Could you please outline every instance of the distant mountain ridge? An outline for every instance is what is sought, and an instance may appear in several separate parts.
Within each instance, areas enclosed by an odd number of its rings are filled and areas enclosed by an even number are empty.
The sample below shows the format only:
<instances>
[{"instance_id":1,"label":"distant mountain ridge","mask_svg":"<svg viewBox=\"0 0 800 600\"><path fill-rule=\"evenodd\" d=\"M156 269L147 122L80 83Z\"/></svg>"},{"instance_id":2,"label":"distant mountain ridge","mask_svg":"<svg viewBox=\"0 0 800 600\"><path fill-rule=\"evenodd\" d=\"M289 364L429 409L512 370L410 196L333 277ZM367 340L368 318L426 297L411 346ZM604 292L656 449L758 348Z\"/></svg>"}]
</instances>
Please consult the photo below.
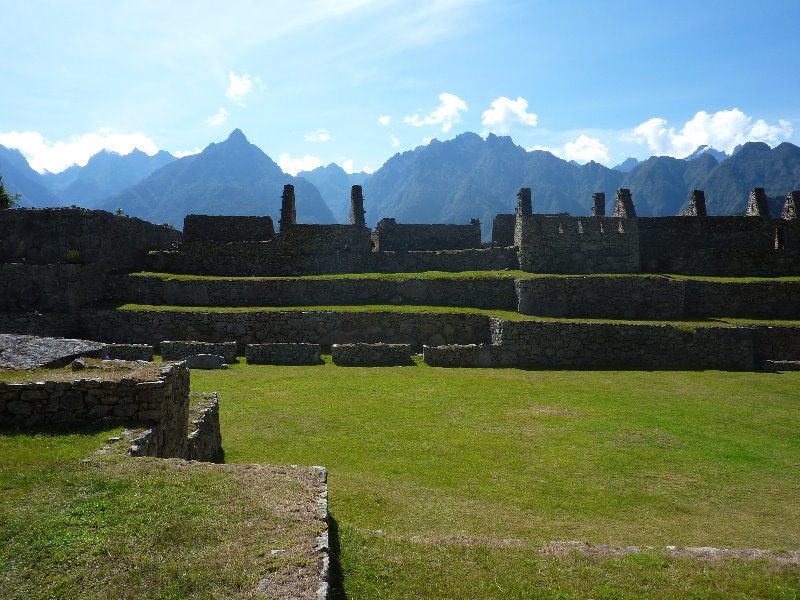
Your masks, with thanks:
<instances>
[{"instance_id":1,"label":"distant mountain ridge","mask_svg":"<svg viewBox=\"0 0 800 600\"><path fill-rule=\"evenodd\" d=\"M280 215L281 199L284 184L295 184L298 222L313 223L335 223L335 218L323 201L316 187L304 179L284 174L278 165L257 147L249 142L241 130L235 129L224 142L210 144L200 153L175 160L157 170L134 186L100 203L97 207L111 211L121 208L125 213L157 223L165 222L182 229L184 216L188 214L271 216L277 228Z\"/></svg>"},{"instance_id":2,"label":"distant mountain ridge","mask_svg":"<svg viewBox=\"0 0 800 600\"><path fill-rule=\"evenodd\" d=\"M691 189L704 189L709 214L743 214L751 188L764 186L776 216L780 199L789 191L800 188L800 148L787 142L773 148L753 141L736 148L731 156L704 145L687 158L653 157L641 162L631 158L611 169L593 162L582 165L561 159L546 151L527 151L506 137L465 133L445 142L436 141L393 156L373 174L360 173L348 174L336 163L292 176L283 173L278 165L236 129L224 142L209 145L202 153L177 159L163 151L151 157L137 150L126 156L104 151L93 157L85 167L73 167L59 174L37 174L18 151L0 146L0 169L9 191L23 193L22 205L37 206L74 204L113 211L120 207L128 214L181 227L185 213L271 215L277 224L283 183L295 184L298 221L313 223L349 223L350 185L363 184L367 222L373 226L380 218L391 217L406 223L467 223L470 218L480 218L486 240L495 214L514 212L516 193L520 187L532 187L534 212L590 214L592 193L605 192L607 212L611 212L617 188L630 188L639 216L670 216L685 210Z\"/></svg>"}]
</instances>

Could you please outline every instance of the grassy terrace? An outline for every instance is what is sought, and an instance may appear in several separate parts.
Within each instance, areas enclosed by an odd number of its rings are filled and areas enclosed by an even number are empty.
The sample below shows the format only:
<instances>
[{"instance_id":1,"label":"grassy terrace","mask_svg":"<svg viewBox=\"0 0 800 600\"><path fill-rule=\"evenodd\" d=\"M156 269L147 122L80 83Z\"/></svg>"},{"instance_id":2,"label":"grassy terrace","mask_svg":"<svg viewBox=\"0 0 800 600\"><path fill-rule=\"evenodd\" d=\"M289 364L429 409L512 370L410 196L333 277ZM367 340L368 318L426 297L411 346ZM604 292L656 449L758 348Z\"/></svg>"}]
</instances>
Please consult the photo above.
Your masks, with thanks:
<instances>
[{"instance_id":1,"label":"grassy terrace","mask_svg":"<svg viewBox=\"0 0 800 600\"><path fill-rule=\"evenodd\" d=\"M157 459L133 459L121 456L122 441L103 454L93 454L122 432L121 428L33 434L0 431L0 598L7 600L70 598L92 599L265 598L253 592L261 579L270 578L272 598L314 597L320 564L311 551L323 524L307 517L320 490L309 470L255 465L224 466ZM38 371L33 379L68 380L68 369ZM30 373L1 373L3 382L31 381Z\"/></svg>"},{"instance_id":2,"label":"grassy terrace","mask_svg":"<svg viewBox=\"0 0 800 600\"><path fill-rule=\"evenodd\" d=\"M800 402L800 373L644 372L552 372L509 370L435 369L423 365L401 368L343 368L328 364L316 367L233 366L226 372L192 372L192 389L219 392L225 451L228 462L323 464L329 468L330 505L340 536L344 593L350 598L797 598L800 593L800 566L781 562L781 551L800 549ZM594 554L548 547L552 540L581 540L597 546L704 546L769 549L777 554L772 560L700 559L656 548L623 555L607 549Z\"/></svg>"},{"instance_id":3,"label":"grassy terrace","mask_svg":"<svg viewBox=\"0 0 800 600\"><path fill-rule=\"evenodd\" d=\"M689 280L719 282L744 282L787 281L800 282L800 277L761 278L757 277L714 277L659 274L614 274L568 275L531 273L519 270L510 270L506 271L474 271L452 272L431 271L416 273L377 273L321 275L290 277L232 277L146 272L133 272L129 276L138 277L152 276L165 280L309 280L381 280L402 281L414 279L435 280L470 280L483 279L494 280L550 278L599 277L661 277L676 280L682 279Z\"/></svg>"},{"instance_id":4,"label":"grassy terrace","mask_svg":"<svg viewBox=\"0 0 800 600\"><path fill-rule=\"evenodd\" d=\"M524 315L514 311L492 310L457 307L416 306L412 305L342 305L320 306L278 307L255 306L251 307L215 307L135 304L113 305L116 310L124 311L187 312L243 313L252 312L319 311L356 313L363 312L387 312L413 314L472 314L518 321L613 323L667 324L682 327L707 326L744 326L767 325L800 327L800 321L792 320L766 320L731 318L710 318L702 320L688 321L626 320L571 318L556 318Z\"/></svg>"}]
</instances>

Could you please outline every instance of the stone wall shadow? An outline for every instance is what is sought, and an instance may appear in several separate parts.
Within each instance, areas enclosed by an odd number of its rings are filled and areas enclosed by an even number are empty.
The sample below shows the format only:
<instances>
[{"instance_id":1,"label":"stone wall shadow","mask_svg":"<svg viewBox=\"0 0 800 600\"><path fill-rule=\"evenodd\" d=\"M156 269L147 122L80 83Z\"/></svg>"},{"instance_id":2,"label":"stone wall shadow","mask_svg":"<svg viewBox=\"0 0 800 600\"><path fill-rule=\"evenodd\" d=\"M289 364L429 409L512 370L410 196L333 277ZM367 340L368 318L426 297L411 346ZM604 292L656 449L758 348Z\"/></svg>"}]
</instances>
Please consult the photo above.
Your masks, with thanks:
<instances>
[{"instance_id":1,"label":"stone wall shadow","mask_svg":"<svg viewBox=\"0 0 800 600\"><path fill-rule=\"evenodd\" d=\"M329 573L329 600L346 600L347 596L344 587L344 579L341 567L340 558L340 542L338 528L338 524L332 513L328 514L328 530L330 554Z\"/></svg>"}]
</instances>

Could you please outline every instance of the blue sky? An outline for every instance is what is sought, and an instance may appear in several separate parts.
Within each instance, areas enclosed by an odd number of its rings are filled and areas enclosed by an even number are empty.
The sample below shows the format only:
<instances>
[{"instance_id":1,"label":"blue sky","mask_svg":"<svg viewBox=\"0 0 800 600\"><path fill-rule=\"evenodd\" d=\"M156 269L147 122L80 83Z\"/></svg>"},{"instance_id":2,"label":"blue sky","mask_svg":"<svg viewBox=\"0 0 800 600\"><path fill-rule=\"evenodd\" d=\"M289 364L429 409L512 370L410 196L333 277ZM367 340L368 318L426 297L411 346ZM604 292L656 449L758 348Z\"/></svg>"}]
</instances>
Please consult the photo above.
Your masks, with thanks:
<instances>
[{"instance_id":1,"label":"blue sky","mask_svg":"<svg viewBox=\"0 0 800 600\"><path fill-rule=\"evenodd\" d=\"M582 164L591 159L613 167L628 156L672 155L682 157L706 142L726 152L745 140L800 143L800 4L799 0L630 2L463 0L373 2L364 0L181 2L149 1L57 2L0 0L4 34L0 39L0 144L19 148L37 170L59 171L73 163L84 164L89 156L103 147L126 153L136 146L150 154L161 148L177 154L193 153L239 128L288 172L336 162L349 170L376 170L393 154L467 131L508 135L526 149L545 148Z\"/></svg>"}]
</instances>

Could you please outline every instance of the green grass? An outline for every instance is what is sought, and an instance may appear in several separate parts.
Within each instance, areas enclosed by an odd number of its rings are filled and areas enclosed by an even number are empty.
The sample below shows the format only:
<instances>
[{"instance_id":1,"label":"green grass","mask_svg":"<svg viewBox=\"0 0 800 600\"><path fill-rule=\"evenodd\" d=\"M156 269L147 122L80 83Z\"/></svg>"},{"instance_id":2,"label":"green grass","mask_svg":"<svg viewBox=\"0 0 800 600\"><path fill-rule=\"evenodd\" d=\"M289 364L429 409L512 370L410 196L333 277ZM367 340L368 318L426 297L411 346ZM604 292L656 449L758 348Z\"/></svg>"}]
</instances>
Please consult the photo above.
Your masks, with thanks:
<instances>
[{"instance_id":1,"label":"green grass","mask_svg":"<svg viewBox=\"0 0 800 600\"><path fill-rule=\"evenodd\" d=\"M677 597L714 598L749 597L796 598L800 593L800 568L766 562L729 560L704 561L666 556L657 550L622 557L552 556L540 550L550 540L576 540L615 546L703 546L800 550L800 402L800 374L693 372L601 372L441 369L421 365L401 368L276 367L239 365L223 373L192 371L192 389L219 392L226 459L230 462L322 464L329 468L330 506L339 528L344 586L350 598L482 598Z\"/></svg>"},{"instance_id":2,"label":"green grass","mask_svg":"<svg viewBox=\"0 0 800 600\"><path fill-rule=\"evenodd\" d=\"M304 556L270 554L271 548L292 548L299 539L309 549L320 529L289 514L282 504L298 505L309 502L298 474L276 477L265 467L226 467L169 460L125 458L115 453L91 456L118 429L60 435L0 433L0 597L7 599L94 598L250 598L259 579L310 570L316 579L319 567Z\"/></svg>"},{"instance_id":3,"label":"green grass","mask_svg":"<svg viewBox=\"0 0 800 600\"><path fill-rule=\"evenodd\" d=\"M768 320L733 318L709 318L704 320L686 321L592 319L582 318L557 318L526 315L513 311L459 307L402 305L341 305L319 306L271 307L180 306L172 305L152 305L127 303L113 306L119 311L221 313L276 312L296 311L309 312L344 312L349 313L372 312L385 312L409 314L469 314L515 321L563 322L572 323L634 323L660 325L670 325L683 328L709 326L757 326L762 325L799 327L800 321L794 320Z\"/></svg>"}]
</instances>

